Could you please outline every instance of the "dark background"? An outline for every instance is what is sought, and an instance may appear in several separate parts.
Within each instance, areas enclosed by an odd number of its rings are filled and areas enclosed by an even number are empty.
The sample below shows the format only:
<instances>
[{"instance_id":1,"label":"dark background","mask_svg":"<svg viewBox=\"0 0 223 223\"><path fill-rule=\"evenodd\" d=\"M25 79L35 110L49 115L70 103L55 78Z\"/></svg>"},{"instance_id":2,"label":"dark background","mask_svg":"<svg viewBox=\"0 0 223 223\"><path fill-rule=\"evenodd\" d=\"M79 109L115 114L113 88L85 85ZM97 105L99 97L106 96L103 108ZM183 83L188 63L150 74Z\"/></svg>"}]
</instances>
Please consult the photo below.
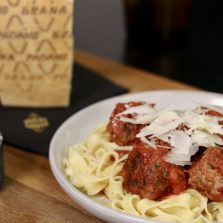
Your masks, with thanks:
<instances>
[{"instance_id":1,"label":"dark background","mask_svg":"<svg viewBox=\"0 0 223 223\"><path fill-rule=\"evenodd\" d=\"M219 0L121 0L103 3L103 0L94 0L95 7L88 8L89 11L83 16L83 11L87 4L94 4L87 0L76 0L76 25L75 29L76 39L76 46L82 49L110 58L119 62L161 74L170 78L182 81L202 88L206 90L218 92L223 92L223 2ZM94 19L94 27L91 23L91 32L89 29L89 21ZM104 4L102 8L99 8L100 4ZM85 32L82 31L85 27Z\"/></svg>"}]
</instances>

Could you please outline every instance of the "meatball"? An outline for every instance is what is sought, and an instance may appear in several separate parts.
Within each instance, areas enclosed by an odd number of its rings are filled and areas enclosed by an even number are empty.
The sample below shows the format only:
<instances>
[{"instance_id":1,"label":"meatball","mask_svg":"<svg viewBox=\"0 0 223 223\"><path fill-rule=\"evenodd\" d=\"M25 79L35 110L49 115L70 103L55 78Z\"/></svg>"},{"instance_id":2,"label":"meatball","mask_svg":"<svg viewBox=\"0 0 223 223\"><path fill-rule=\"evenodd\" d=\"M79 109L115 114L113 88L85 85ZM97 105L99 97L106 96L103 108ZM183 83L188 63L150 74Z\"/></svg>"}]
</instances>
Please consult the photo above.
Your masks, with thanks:
<instances>
[{"instance_id":1,"label":"meatball","mask_svg":"<svg viewBox=\"0 0 223 223\"><path fill-rule=\"evenodd\" d=\"M187 188L187 182L185 174L183 168L167 162L164 159L169 149L163 147L159 147L155 149L151 148L147 145L141 142L135 142L133 146L133 150L129 155L122 169L123 185L124 188L128 193L137 194L142 198L146 198L154 200L160 200L170 195L175 194L179 194Z\"/></svg>"},{"instance_id":2,"label":"meatball","mask_svg":"<svg viewBox=\"0 0 223 223\"><path fill-rule=\"evenodd\" d=\"M124 111L129 107L133 107L145 104L142 102L130 102L128 103L118 103L116 106L116 107L112 113L107 127L107 131L109 132L110 137L110 141L117 143L119 145L124 146L132 144L136 136L139 132L145 125L139 124L135 124L124 122L120 120L116 117L116 115Z\"/></svg>"},{"instance_id":3,"label":"meatball","mask_svg":"<svg viewBox=\"0 0 223 223\"><path fill-rule=\"evenodd\" d=\"M188 184L192 187L211 200L216 201L223 201L223 151L221 148L217 147L213 147L211 148L207 148L204 153L194 160L188 172L189 173L189 177Z\"/></svg>"}]
</instances>

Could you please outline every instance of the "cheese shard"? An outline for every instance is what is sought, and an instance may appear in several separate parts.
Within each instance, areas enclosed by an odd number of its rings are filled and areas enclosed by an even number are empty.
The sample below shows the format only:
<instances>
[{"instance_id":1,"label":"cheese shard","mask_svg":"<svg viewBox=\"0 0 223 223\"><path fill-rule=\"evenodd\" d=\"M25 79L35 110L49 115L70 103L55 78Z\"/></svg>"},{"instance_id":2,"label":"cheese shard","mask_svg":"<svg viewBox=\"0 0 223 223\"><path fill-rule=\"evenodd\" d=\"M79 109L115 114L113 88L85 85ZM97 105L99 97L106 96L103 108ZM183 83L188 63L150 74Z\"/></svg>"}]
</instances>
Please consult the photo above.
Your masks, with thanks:
<instances>
[{"instance_id":1,"label":"cheese shard","mask_svg":"<svg viewBox=\"0 0 223 223\"><path fill-rule=\"evenodd\" d=\"M130 107L126 110L117 115L117 119L118 117L121 121L130 123L135 124L147 124L151 122L156 116L157 112L156 111L153 107L152 105L148 104L144 104L138 106ZM133 116L130 118L125 116L125 115L129 115L129 114Z\"/></svg>"},{"instance_id":2,"label":"cheese shard","mask_svg":"<svg viewBox=\"0 0 223 223\"><path fill-rule=\"evenodd\" d=\"M165 110L161 112L160 112L154 120L150 125L143 128L137 136L138 138L150 135L157 136L161 135L170 131L177 128L183 121L181 117L174 111L169 110Z\"/></svg>"},{"instance_id":3,"label":"cheese shard","mask_svg":"<svg viewBox=\"0 0 223 223\"><path fill-rule=\"evenodd\" d=\"M71 86L73 59L73 22L74 0L0 0L0 17L5 19L0 20L0 96L1 104L7 106L47 107L55 107L68 106L70 101Z\"/></svg>"}]
</instances>

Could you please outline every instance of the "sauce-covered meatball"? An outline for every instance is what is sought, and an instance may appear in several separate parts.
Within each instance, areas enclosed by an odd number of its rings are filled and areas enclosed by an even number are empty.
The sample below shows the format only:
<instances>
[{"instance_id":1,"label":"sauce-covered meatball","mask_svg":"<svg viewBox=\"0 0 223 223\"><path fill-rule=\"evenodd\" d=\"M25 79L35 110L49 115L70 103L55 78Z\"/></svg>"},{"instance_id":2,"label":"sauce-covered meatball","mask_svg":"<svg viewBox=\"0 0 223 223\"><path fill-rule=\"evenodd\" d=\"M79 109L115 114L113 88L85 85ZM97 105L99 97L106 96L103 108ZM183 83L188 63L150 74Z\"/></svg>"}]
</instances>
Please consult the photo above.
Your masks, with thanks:
<instances>
[{"instance_id":1,"label":"sauce-covered meatball","mask_svg":"<svg viewBox=\"0 0 223 223\"><path fill-rule=\"evenodd\" d=\"M117 119L117 114L119 114L124 111L128 109L129 107L133 107L145 104L142 102L130 102L128 103L118 103L113 111L111 116L107 127L107 131L109 132L110 137L110 141L117 143L119 145L123 146L130 145L134 140L136 136L139 132L145 125L139 124L134 124L126 122L121 121L118 117Z\"/></svg>"},{"instance_id":2,"label":"sauce-covered meatball","mask_svg":"<svg viewBox=\"0 0 223 223\"><path fill-rule=\"evenodd\" d=\"M137 194L142 198L146 198L154 200L160 200L170 195L175 194L179 194L187 188L187 182L183 168L169 163L164 160L164 159L169 149L161 147L155 148L151 148L147 145L141 142L135 142L133 146L133 151L129 155L126 161L122 170L123 184L124 188L128 193Z\"/></svg>"},{"instance_id":3,"label":"sauce-covered meatball","mask_svg":"<svg viewBox=\"0 0 223 223\"><path fill-rule=\"evenodd\" d=\"M214 201L223 201L223 151L222 149L217 147L212 147L214 148L207 148L204 153L194 160L193 163L188 172L189 174L189 178L188 182L190 186L198 191L205 196Z\"/></svg>"}]
</instances>

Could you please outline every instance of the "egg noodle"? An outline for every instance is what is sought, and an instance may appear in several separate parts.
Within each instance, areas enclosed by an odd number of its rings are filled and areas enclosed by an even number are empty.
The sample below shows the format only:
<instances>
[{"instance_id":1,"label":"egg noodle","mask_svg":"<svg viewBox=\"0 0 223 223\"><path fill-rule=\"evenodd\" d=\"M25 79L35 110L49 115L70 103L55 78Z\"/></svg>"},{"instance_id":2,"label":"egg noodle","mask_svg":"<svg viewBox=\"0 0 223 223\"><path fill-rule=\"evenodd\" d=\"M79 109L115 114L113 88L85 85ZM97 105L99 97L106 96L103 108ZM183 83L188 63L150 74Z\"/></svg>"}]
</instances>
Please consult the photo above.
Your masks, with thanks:
<instances>
[{"instance_id":1,"label":"egg noodle","mask_svg":"<svg viewBox=\"0 0 223 223\"><path fill-rule=\"evenodd\" d=\"M155 201L147 199L142 199L137 195L133 195L125 192L122 185L123 180L120 174L125 160L129 156L126 154L120 158L119 154L115 151L122 150L132 150L132 146L119 146L115 143L109 142L109 137L106 131L106 125L102 125L87 138L83 143L70 147L69 150L68 157L63 162L65 174L73 185L83 191L89 196L94 196L103 193L108 199L111 207L117 210L137 216L146 217L144 218L169 222L184 223L198 223L223 222L223 202L208 202L208 199L195 190L193 189L188 189L184 192L178 195L174 195L161 201Z\"/></svg>"}]
</instances>

